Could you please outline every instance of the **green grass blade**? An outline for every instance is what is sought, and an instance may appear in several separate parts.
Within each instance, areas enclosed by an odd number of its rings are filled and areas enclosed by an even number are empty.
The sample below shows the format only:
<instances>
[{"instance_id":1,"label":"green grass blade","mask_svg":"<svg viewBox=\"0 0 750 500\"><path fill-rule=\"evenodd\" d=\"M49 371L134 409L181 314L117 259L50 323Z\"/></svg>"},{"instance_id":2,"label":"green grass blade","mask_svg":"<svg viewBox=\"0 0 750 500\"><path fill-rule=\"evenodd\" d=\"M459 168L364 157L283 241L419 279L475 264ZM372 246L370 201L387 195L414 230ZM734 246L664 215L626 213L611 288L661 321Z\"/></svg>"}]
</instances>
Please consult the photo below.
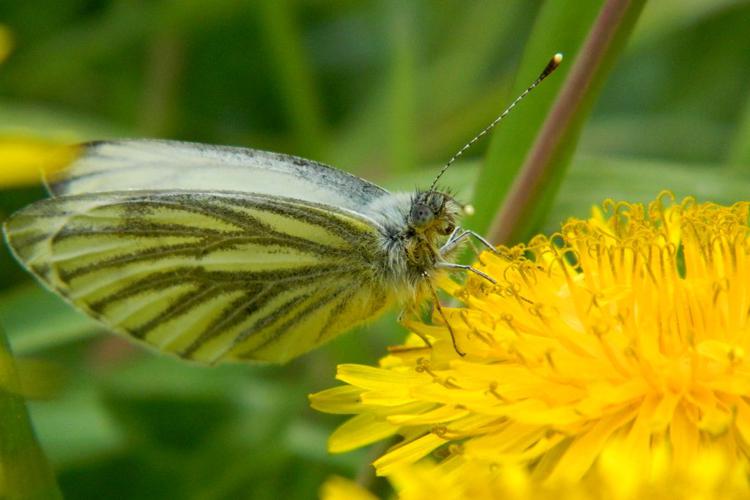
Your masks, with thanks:
<instances>
[{"instance_id":1,"label":"green grass blade","mask_svg":"<svg viewBox=\"0 0 750 500\"><path fill-rule=\"evenodd\" d=\"M287 0L265 0L259 3L261 18L270 53L278 74L277 80L280 87L281 97L280 102L284 102L293 134L300 149L295 152L300 155L317 159L323 159L324 147L324 125L312 70L303 49L302 35L294 18L293 5Z\"/></svg>"},{"instance_id":2,"label":"green grass blade","mask_svg":"<svg viewBox=\"0 0 750 500\"><path fill-rule=\"evenodd\" d=\"M416 98L415 85L417 57L415 49L418 45L415 31L417 15L416 5L408 4L402 6L395 2L389 2L389 19L393 35L391 39L391 59L390 105L391 109L389 122L390 163L394 172L403 172L411 170L416 166Z\"/></svg>"},{"instance_id":3,"label":"green grass blade","mask_svg":"<svg viewBox=\"0 0 750 500\"><path fill-rule=\"evenodd\" d=\"M535 232L549 209L575 149L584 123L591 111L608 75L622 51L645 4L645 0L608 0L600 12L594 24L548 117L513 184L500 212L495 218L489 230L490 240L501 242L510 242L527 239Z\"/></svg>"},{"instance_id":4,"label":"green grass blade","mask_svg":"<svg viewBox=\"0 0 750 500\"><path fill-rule=\"evenodd\" d=\"M62 498L58 488L52 471L41 448L36 439L24 399L21 395L20 382L10 348L4 331L0 329L0 402L0 494L1 498L30 500L35 499L49 499Z\"/></svg>"},{"instance_id":5,"label":"green grass blade","mask_svg":"<svg viewBox=\"0 0 750 500\"><path fill-rule=\"evenodd\" d=\"M486 157L477 182L474 201L476 214L465 222L467 226L484 233L489 227L494 214L499 208L524 160L570 69L571 65L602 4L602 0L583 0L574 10L560 2L546 2L540 10L528 40L516 78L505 103L521 93L536 77L554 52L563 52L565 59L555 75L549 78L527 99L494 131ZM498 103L498 112L504 106Z\"/></svg>"},{"instance_id":6,"label":"green grass blade","mask_svg":"<svg viewBox=\"0 0 750 500\"><path fill-rule=\"evenodd\" d=\"M542 11L520 71L521 81L534 79L525 77L539 70L556 49L567 54L568 62L561 75L553 75L550 84L545 83L533 99L535 105L527 107L513 127L504 127L498 133L478 182L476 206L480 219L471 220L472 227L489 233L494 242L512 242L525 239L536 229L546 213L576 145L581 129L610 70L622 50L646 0L608 0L600 10L596 2L590 2L576 10L573 18L559 3L548 3ZM490 219L497 209L503 199L503 210L490 224ZM553 94L558 97L552 105Z\"/></svg>"}]
</instances>

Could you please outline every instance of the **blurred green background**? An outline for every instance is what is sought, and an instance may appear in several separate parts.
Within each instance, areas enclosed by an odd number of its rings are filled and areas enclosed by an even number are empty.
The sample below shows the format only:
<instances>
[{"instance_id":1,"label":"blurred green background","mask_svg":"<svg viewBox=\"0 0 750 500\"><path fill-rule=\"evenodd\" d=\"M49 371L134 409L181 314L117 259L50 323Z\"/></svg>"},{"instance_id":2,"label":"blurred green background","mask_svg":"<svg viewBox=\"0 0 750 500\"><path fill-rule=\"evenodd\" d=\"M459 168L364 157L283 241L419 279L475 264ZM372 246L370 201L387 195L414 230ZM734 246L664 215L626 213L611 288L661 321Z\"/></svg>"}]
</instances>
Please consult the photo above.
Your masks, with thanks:
<instances>
[{"instance_id":1,"label":"blurred green background","mask_svg":"<svg viewBox=\"0 0 750 500\"><path fill-rule=\"evenodd\" d=\"M552 31L585 34L602 2L483 1L223 0L1 0L0 22L12 32L15 48L0 68L0 134L24 134L68 141L121 137L162 137L269 149L325 161L394 189L429 185L441 164L495 116L534 75L518 71L526 65L541 70L550 55L564 48L539 35ZM372 449L332 457L326 451L326 437L343 419L310 411L306 394L332 386L337 362L373 362L404 335L392 314L286 366L198 367L139 349L107 333L37 286L3 249L0 258L0 322L9 337L24 384L34 428L66 498L185 498L190 499L313 498L324 479L333 473L361 479L382 492L387 486L368 477ZM666 188L706 200L729 202L750 197L750 2L723 0L660 0L647 4L588 119L564 179L540 230L555 230L569 215L586 216L592 204L608 197L644 202ZM469 201L489 141L483 141L449 172L443 182ZM37 187L1 191L0 220L44 193ZM514 119L555 92L561 80L530 96L502 126L512 130ZM566 65L575 64L575 50L566 53ZM497 155L523 155L511 147Z\"/></svg>"}]
</instances>

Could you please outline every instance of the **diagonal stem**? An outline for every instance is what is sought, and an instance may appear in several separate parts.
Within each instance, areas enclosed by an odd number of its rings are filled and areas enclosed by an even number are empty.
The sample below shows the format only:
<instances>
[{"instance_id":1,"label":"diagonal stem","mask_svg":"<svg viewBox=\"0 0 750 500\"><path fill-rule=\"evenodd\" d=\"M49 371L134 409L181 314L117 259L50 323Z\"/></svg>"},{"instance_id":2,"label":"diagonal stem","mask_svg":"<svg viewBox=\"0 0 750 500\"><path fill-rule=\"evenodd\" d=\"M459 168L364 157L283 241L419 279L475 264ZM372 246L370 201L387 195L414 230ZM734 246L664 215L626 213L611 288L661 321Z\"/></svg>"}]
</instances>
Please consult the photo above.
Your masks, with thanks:
<instances>
[{"instance_id":1,"label":"diagonal stem","mask_svg":"<svg viewBox=\"0 0 750 500\"><path fill-rule=\"evenodd\" d=\"M533 218L535 206L543 198L551 177L552 170L560 164L559 157L565 154L573 135L576 139L580 128L576 128L576 119L588 113L593 103L592 95L598 93L606 75L634 24L646 0L608 0L603 6L589 34L580 51L572 69L556 100L554 105L509 192L500 211L496 214L488 233L488 239L497 244L512 243ZM546 197L551 197L551 191Z\"/></svg>"}]
</instances>

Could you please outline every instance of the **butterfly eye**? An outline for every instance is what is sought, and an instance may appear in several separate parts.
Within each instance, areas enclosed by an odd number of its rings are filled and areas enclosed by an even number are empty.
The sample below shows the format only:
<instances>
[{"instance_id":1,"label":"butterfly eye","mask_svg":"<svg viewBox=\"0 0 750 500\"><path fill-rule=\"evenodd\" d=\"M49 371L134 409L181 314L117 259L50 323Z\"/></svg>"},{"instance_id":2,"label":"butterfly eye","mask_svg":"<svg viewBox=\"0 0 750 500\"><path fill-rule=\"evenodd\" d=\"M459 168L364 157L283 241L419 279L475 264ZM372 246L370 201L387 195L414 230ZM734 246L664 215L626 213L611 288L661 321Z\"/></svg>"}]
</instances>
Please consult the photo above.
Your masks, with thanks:
<instances>
[{"instance_id":1,"label":"butterfly eye","mask_svg":"<svg viewBox=\"0 0 750 500\"><path fill-rule=\"evenodd\" d=\"M427 206L423 204L417 204L412 207L410 214L410 217L412 225L419 227L425 226L434 219L434 214L432 210Z\"/></svg>"}]
</instances>

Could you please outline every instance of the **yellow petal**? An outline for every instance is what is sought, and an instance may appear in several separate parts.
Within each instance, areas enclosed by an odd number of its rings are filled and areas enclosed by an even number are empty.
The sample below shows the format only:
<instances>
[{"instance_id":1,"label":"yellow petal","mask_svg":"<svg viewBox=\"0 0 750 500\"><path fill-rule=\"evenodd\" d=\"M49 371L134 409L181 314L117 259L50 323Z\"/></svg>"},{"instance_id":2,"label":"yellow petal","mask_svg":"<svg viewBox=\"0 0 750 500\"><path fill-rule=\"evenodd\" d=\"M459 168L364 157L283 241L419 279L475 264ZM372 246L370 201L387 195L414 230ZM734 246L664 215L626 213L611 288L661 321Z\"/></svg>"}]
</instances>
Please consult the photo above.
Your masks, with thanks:
<instances>
[{"instance_id":1,"label":"yellow petal","mask_svg":"<svg viewBox=\"0 0 750 500\"><path fill-rule=\"evenodd\" d=\"M680 467L683 467L691 462L697 454L699 444L700 436L697 428L690 420L686 414L684 409L681 404L675 413L670 426L670 438L673 449L673 455L675 460Z\"/></svg>"},{"instance_id":2,"label":"yellow petal","mask_svg":"<svg viewBox=\"0 0 750 500\"><path fill-rule=\"evenodd\" d=\"M400 444L393 448L373 463L376 469L378 475L383 476L389 475L399 468L410 465L424 457L440 446L446 443L446 440L432 433L428 433L410 442L404 444Z\"/></svg>"},{"instance_id":3,"label":"yellow petal","mask_svg":"<svg viewBox=\"0 0 750 500\"><path fill-rule=\"evenodd\" d=\"M432 381L429 376L412 372L402 372L360 365L350 364L343 364L338 366L336 378L346 383L366 389L373 390L394 390L394 392L406 391L409 384Z\"/></svg>"},{"instance_id":4,"label":"yellow petal","mask_svg":"<svg viewBox=\"0 0 750 500\"><path fill-rule=\"evenodd\" d=\"M362 414L354 417L348 420L336 429L330 437L328 444L329 451L333 453L339 453L348 451L388 437L394 434L398 431L398 427L390 423L382 417L371 414Z\"/></svg>"},{"instance_id":5,"label":"yellow petal","mask_svg":"<svg viewBox=\"0 0 750 500\"><path fill-rule=\"evenodd\" d=\"M560 480L567 482L573 482L579 480L590 468L605 447L610 437L634 417L633 412L622 412L622 413L601 419L586 432L576 437L560 459L559 466L555 468L549 480L552 482Z\"/></svg>"},{"instance_id":6,"label":"yellow petal","mask_svg":"<svg viewBox=\"0 0 750 500\"><path fill-rule=\"evenodd\" d=\"M325 481L321 487L319 498L322 500L378 500L376 496L355 482L339 476L332 476Z\"/></svg>"},{"instance_id":7,"label":"yellow petal","mask_svg":"<svg viewBox=\"0 0 750 500\"><path fill-rule=\"evenodd\" d=\"M332 388L309 395L311 407L322 412L337 414L350 414L357 413L361 406L361 399L362 389L349 385Z\"/></svg>"},{"instance_id":8,"label":"yellow petal","mask_svg":"<svg viewBox=\"0 0 750 500\"><path fill-rule=\"evenodd\" d=\"M398 414L387 417L388 421L396 425L431 425L453 421L468 415L469 411L465 409L458 409L452 406L441 406L429 411L418 414Z\"/></svg>"}]
</instances>

